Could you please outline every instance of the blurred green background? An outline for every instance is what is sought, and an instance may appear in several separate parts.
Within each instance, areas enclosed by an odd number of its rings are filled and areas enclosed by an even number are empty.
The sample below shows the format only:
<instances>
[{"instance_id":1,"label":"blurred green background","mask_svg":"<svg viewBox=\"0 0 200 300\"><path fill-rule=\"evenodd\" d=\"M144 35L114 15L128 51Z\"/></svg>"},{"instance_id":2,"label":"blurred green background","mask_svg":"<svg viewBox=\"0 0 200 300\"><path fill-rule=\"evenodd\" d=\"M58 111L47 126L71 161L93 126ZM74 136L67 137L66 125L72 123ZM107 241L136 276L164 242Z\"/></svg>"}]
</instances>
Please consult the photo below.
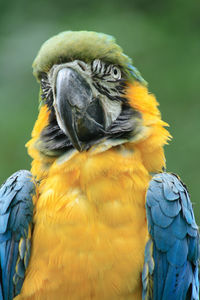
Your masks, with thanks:
<instances>
[{"instance_id":1,"label":"blurred green background","mask_svg":"<svg viewBox=\"0 0 200 300\"><path fill-rule=\"evenodd\" d=\"M200 1L176 0L168 0L164 1L156 0L106 0L96 1L82 0L58 1L52 0L46 1L36 0L32 1L18 0L18 1L0 1L0 139L0 182L4 181L9 175L19 169L30 168L30 159L27 154L24 146L25 142L29 140L32 128L37 116L38 108L38 85L32 75L31 64L42 43L51 36L65 30L92 30L107 33L116 37L117 41L128 55L133 58L134 63L149 83L149 90L156 94L164 120L171 124L170 131L174 138L170 145L166 147L167 164L168 170L179 174L188 187L194 204L195 212L200 225L199 173L200 161L199 157L200 145L200 123L199 119L200 113L200 15Z\"/></svg>"}]
</instances>

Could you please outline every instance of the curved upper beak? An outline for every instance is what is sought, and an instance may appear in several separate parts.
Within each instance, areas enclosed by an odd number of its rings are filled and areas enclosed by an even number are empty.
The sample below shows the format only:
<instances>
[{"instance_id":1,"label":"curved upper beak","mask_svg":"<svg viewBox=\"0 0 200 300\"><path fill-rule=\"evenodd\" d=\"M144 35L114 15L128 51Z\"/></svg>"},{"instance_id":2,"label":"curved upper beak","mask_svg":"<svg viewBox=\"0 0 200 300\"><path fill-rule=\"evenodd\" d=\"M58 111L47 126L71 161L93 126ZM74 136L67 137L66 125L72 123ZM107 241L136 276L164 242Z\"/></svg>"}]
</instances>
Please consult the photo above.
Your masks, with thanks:
<instances>
[{"instance_id":1,"label":"curved upper beak","mask_svg":"<svg viewBox=\"0 0 200 300\"><path fill-rule=\"evenodd\" d=\"M88 148L87 144L91 139L95 139L95 137L102 133L104 125L104 113L98 98L93 98L92 90L90 86L84 78L76 71L74 69L65 67L65 68L59 70L57 74L55 92L54 107L56 112L56 116L58 124L63 131L70 139L73 145L78 151L82 151Z\"/></svg>"}]
</instances>

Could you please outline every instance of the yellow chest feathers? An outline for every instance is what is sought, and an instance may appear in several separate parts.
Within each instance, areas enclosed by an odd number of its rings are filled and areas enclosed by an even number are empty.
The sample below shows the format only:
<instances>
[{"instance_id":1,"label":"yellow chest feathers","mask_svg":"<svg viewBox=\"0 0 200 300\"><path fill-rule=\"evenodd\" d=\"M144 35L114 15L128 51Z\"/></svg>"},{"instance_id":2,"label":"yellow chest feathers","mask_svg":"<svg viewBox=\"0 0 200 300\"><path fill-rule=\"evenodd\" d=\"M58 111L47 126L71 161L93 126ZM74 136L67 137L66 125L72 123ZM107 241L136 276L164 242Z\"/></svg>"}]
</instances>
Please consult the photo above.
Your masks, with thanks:
<instances>
[{"instance_id":1,"label":"yellow chest feathers","mask_svg":"<svg viewBox=\"0 0 200 300\"><path fill-rule=\"evenodd\" d=\"M41 182L39 198L35 204L35 224L31 259L20 299L58 299L137 299L141 291L141 273L143 265L144 248L147 238L147 230L145 214L145 195L150 177L141 160L139 151L130 151L123 152L121 146L90 157L87 153L78 154L68 162L60 164L56 162L52 165L47 178Z\"/></svg>"}]
</instances>

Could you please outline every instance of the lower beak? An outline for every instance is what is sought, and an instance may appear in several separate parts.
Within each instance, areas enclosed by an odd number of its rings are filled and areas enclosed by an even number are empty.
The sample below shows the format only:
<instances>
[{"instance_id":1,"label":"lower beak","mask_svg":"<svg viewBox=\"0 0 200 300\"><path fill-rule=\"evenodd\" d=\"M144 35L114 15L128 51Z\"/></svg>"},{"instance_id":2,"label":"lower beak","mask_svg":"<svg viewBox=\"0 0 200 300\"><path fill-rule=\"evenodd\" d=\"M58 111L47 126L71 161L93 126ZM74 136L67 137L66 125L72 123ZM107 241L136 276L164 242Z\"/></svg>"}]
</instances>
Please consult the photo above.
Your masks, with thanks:
<instances>
[{"instance_id":1,"label":"lower beak","mask_svg":"<svg viewBox=\"0 0 200 300\"><path fill-rule=\"evenodd\" d=\"M57 75L56 84L54 104L58 124L63 131L70 139L73 145L78 151L82 151L87 149L91 144L91 142L100 136L104 133L104 112L100 102L98 98L93 98L92 91L89 84L87 82L78 72L70 68L64 68L59 70Z\"/></svg>"}]
</instances>

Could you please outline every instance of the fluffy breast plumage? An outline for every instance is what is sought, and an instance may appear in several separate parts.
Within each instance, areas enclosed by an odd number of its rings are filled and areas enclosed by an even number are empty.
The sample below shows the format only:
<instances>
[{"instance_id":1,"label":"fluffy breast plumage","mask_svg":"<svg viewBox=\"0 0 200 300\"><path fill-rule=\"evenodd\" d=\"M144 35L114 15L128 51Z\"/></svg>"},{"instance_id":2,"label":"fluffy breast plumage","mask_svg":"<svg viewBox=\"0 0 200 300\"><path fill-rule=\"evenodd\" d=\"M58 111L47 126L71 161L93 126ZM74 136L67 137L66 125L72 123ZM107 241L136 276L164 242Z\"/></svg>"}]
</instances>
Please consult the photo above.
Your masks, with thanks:
<instances>
[{"instance_id":1,"label":"fluffy breast plumage","mask_svg":"<svg viewBox=\"0 0 200 300\"><path fill-rule=\"evenodd\" d=\"M52 166L48 176L40 185L40 196L35 206L35 224L33 238L33 251L21 295L16 298L19 299L62 299L139 299L141 295L141 274L143 265L144 249L147 238L147 229L145 213L145 195L150 176L144 167L138 151L123 154L120 146L97 155L90 155L86 153L80 153L71 160L60 165L55 162Z\"/></svg>"}]
</instances>

